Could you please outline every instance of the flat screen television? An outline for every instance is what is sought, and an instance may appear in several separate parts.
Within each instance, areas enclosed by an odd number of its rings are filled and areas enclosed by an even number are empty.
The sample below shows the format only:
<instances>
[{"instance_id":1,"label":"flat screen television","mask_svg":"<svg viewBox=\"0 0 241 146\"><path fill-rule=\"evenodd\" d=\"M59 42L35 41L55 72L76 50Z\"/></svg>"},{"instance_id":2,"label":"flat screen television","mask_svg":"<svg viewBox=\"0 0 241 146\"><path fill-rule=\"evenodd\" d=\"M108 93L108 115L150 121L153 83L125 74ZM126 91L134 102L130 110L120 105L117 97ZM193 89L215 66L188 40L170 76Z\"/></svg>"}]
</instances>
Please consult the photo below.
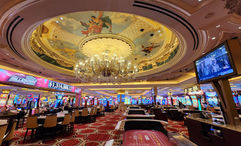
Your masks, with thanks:
<instances>
[{"instance_id":1,"label":"flat screen television","mask_svg":"<svg viewBox=\"0 0 241 146\"><path fill-rule=\"evenodd\" d=\"M238 40L234 39L226 41L215 48L208 53L202 56L196 60L194 62L196 73L198 83L204 83L223 78L229 78L234 76L240 74L240 60L237 55L241 56L241 49Z\"/></svg>"}]
</instances>

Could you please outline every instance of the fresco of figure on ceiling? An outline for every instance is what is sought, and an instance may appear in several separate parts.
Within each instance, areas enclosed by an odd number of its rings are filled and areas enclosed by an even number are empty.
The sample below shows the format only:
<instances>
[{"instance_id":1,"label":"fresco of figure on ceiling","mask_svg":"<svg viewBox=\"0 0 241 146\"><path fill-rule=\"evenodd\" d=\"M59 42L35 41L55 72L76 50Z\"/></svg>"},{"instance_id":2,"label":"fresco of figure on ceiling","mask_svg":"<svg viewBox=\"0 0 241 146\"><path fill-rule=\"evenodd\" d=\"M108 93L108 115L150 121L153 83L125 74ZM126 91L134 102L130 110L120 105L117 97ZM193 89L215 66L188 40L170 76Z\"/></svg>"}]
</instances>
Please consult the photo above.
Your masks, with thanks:
<instances>
[{"instance_id":1,"label":"fresco of figure on ceiling","mask_svg":"<svg viewBox=\"0 0 241 146\"><path fill-rule=\"evenodd\" d=\"M109 16L103 16L103 12L100 11L98 16L97 17L95 16L91 16L91 17L88 23L85 23L80 20L81 25L85 27L87 29L81 31L82 33L83 34L87 36L90 34L97 34L101 33L102 29L104 28L108 29L111 34L112 32L112 21Z\"/></svg>"},{"instance_id":2,"label":"fresco of figure on ceiling","mask_svg":"<svg viewBox=\"0 0 241 146\"><path fill-rule=\"evenodd\" d=\"M151 45L144 47L146 46L142 45L142 51L149 54L150 53L154 50L153 49L158 47L161 45L156 45L153 43L151 43Z\"/></svg>"}]
</instances>

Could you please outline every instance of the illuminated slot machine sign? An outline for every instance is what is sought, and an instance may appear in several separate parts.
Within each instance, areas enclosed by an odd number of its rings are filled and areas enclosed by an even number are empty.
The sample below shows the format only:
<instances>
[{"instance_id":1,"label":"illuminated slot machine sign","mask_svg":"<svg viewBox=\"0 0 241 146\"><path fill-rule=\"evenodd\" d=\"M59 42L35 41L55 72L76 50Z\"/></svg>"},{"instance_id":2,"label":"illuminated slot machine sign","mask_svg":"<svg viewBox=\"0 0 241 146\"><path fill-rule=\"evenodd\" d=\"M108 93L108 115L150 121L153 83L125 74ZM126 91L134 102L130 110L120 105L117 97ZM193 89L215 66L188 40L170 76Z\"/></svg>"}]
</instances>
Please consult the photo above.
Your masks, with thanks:
<instances>
[{"instance_id":1,"label":"illuminated slot machine sign","mask_svg":"<svg viewBox=\"0 0 241 146\"><path fill-rule=\"evenodd\" d=\"M185 96L184 99L185 97L185 105L189 105L188 106L192 105L192 104L191 100L189 96Z\"/></svg>"},{"instance_id":2,"label":"illuminated slot machine sign","mask_svg":"<svg viewBox=\"0 0 241 146\"><path fill-rule=\"evenodd\" d=\"M66 91L76 93L80 93L82 89L62 83L57 82L42 78L28 75L15 72L2 69L0 69L0 80L1 82L12 83L27 85L33 86L35 87L46 88L57 89L55 90Z\"/></svg>"},{"instance_id":3,"label":"illuminated slot machine sign","mask_svg":"<svg viewBox=\"0 0 241 146\"><path fill-rule=\"evenodd\" d=\"M172 96L173 104L174 105L178 105L177 97L176 96Z\"/></svg>"},{"instance_id":4,"label":"illuminated slot machine sign","mask_svg":"<svg viewBox=\"0 0 241 146\"><path fill-rule=\"evenodd\" d=\"M177 98L177 102L180 102L185 105L185 99L182 95L181 98L179 95Z\"/></svg>"},{"instance_id":5,"label":"illuminated slot machine sign","mask_svg":"<svg viewBox=\"0 0 241 146\"><path fill-rule=\"evenodd\" d=\"M111 97L109 97L108 102L109 100L109 105L113 105L113 98Z\"/></svg>"},{"instance_id":6,"label":"illuminated slot machine sign","mask_svg":"<svg viewBox=\"0 0 241 146\"><path fill-rule=\"evenodd\" d=\"M206 97L208 105L213 107L217 107L218 105L217 93L213 91L214 92L205 92Z\"/></svg>"},{"instance_id":7,"label":"illuminated slot machine sign","mask_svg":"<svg viewBox=\"0 0 241 146\"><path fill-rule=\"evenodd\" d=\"M241 95L238 95L238 101L240 107L241 105Z\"/></svg>"},{"instance_id":8,"label":"illuminated slot machine sign","mask_svg":"<svg viewBox=\"0 0 241 146\"><path fill-rule=\"evenodd\" d=\"M98 98L96 96L94 99L94 105L97 105L98 103Z\"/></svg>"},{"instance_id":9,"label":"illuminated slot machine sign","mask_svg":"<svg viewBox=\"0 0 241 146\"><path fill-rule=\"evenodd\" d=\"M200 89L200 85L195 85L189 88L184 89L184 93L185 95L189 95L191 98L191 102L194 107L198 107L200 106L201 108L201 101L198 101L197 96L202 96L204 94L202 90ZM188 106L189 102L189 100L187 104Z\"/></svg>"},{"instance_id":10,"label":"illuminated slot machine sign","mask_svg":"<svg viewBox=\"0 0 241 146\"><path fill-rule=\"evenodd\" d=\"M57 89L58 90L67 91L71 92L72 90L72 86L65 84L53 81L49 80L48 88Z\"/></svg>"},{"instance_id":11,"label":"illuminated slot machine sign","mask_svg":"<svg viewBox=\"0 0 241 146\"><path fill-rule=\"evenodd\" d=\"M167 105L167 98L165 98L163 97L161 105L162 104L163 105Z\"/></svg>"},{"instance_id":12,"label":"illuminated slot machine sign","mask_svg":"<svg viewBox=\"0 0 241 146\"><path fill-rule=\"evenodd\" d=\"M162 102L162 98L164 97L158 96L156 98L156 103L160 103L161 105Z\"/></svg>"},{"instance_id":13,"label":"illuminated slot machine sign","mask_svg":"<svg viewBox=\"0 0 241 146\"><path fill-rule=\"evenodd\" d=\"M139 104L143 103L141 101L141 97L140 97L136 100L138 100L138 104Z\"/></svg>"},{"instance_id":14,"label":"illuminated slot machine sign","mask_svg":"<svg viewBox=\"0 0 241 146\"><path fill-rule=\"evenodd\" d=\"M9 92L11 91L9 90L5 90L3 89L1 94L0 97L0 106L4 106L6 104Z\"/></svg>"},{"instance_id":15,"label":"illuminated slot machine sign","mask_svg":"<svg viewBox=\"0 0 241 146\"><path fill-rule=\"evenodd\" d=\"M8 104L9 106L13 106L14 104L14 102L15 94L11 93L9 99L8 100Z\"/></svg>"},{"instance_id":16,"label":"illuminated slot machine sign","mask_svg":"<svg viewBox=\"0 0 241 146\"><path fill-rule=\"evenodd\" d=\"M168 92L167 103L167 105L172 105L172 98L171 100L172 93L170 92Z\"/></svg>"},{"instance_id":17,"label":"illuminated slot machine sign","mask_svg":"<svg viewBox=\"0 0 241 146\"><path fill-rule=\"evenodd\" d=\"M105 98L107 97L103 98L103 105L106 106L107 106L107 98Z\"/></svg>"},{"instance_id":18,"label":"illuminated slot machine sign","mask_svg":"<svg viewBox=\"0 0 241 146\"><path fill-rule=\"evenodd\" d=\"M68 96L64 96L63 99L63 103L64 105L67 104L69 97Z\"/></svg>"},{"instance_id":19,"label":"illuminated slot machine sign","mask_svg":"<svg viewBox=\"0 0 241 146\"><path fill-rule=\"evenodd\" d=\"M57 97L55 107L58 107L62 105L63 103L63 94L56 94Z\"/></svg>"},{"instance_id":20,"label":"illuminated slot machine sign","mask_svg":"<svg viewBox=\"0 0 241 146\"><path fill-rule=\"evenodd\" d=\"M132 98L132 104L135 105L137 104L137 100L139 99L136 98Z\"/></svg>"},{"instance_id":21,"label":"illuminated slot machine sign","mask_svg":"<svg viewBox=\"0 0 241 146\"><path fill-rule=\"evenodd\" d=\"M99 104L103 104L103 98L101 97L98 99L99 103Z\"/></svg>"},{"instance_id":22,"label":"illuminated slot machine sign","mask_svg":"<svg viewBox=\"0 0 241 146\"><path fill-rule=\"evenodd\" d=\"M198 107L198 104L196 96L191 96L193 106L196 107Z\"/></svg>"},{"instance_id":23,"label":"illuminated slot machine sign","mask_svg":"<svg viewBox=\"0 0 241 146\"><path fill-rule=\"evenodd\" d=\"M142 102L143 104L147 104L147 101L145 96L142 97Z\"/></svg>"},{"instance_id":24,"label":"illuminated slot machine sign","mask_svg":"<svg viewBox=\"0 0 241 146\"><path fill-rule=\"evenodd\" d=\"M85 97L82 97L82 105L85 105Z\"/></svg>"},{"instance_id":25,"label":"illuminated slot machine sign","mask_svg":"<svg viewBox=\"0 0 241 146\"><path fill-rule=\"evenodd\" d=\"M132 97L127 95L125 97L125 104L131 104L131 101Z\"/></svg>"}]
</instances>

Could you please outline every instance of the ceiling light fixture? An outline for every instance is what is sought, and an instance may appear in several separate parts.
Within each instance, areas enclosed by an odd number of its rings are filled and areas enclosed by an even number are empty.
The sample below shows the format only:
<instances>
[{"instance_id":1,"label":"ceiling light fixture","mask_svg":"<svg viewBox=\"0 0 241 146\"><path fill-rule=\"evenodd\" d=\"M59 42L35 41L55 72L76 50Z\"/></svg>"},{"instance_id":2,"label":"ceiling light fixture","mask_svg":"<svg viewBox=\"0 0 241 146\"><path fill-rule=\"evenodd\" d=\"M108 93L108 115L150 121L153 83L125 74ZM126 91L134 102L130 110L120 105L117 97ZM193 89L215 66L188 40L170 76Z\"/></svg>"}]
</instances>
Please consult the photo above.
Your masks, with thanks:
<instances>
[{"instance_id":1,"label":"ceiling light fixture","mask_svg":"<svg viewBox=\"0 0 241 146\"><path fill-rule=\"evenodd\" d=\"M241 26L239 26L238 29L241 29Z\"/></svg>"},{"instance_id":2,"label":"ceiling light fixture","mask_svg":"<svg viewBox=\"0 0 241 146\"><path fill-rule=\"evenodd\" d=\"M216 28L222 27L221 26L221 25L217 25Z\"/></svg>"},{"instance_id":3,"label":"ceiling light fixture","mask_svg":"<svg viewBox=\"0 0 241 146\"><path fill-rule=\"evenodd\" d=\"M138 72L138 69L136 65L135 65L131 62L126 60L122 57L119 57L115 54L112 56L109 55L108 50L100 55L94 55L94 56L87 59L85 61L81 60L76 63L75 68L74 67L76 77L82 82L103 83L117 83L126 82L132 79L134 79L134 74Z\"/></svg>"},{"instance_id":4,"label":"ceiling light fixture","mask_svg":"<svg viewBox=\"0 0 241 146\"><path fill-rule=\"evenodd\" d=\"M217 38L215 37L210 38L213 40L214 40Z\"/></svg>"}]
</instances>

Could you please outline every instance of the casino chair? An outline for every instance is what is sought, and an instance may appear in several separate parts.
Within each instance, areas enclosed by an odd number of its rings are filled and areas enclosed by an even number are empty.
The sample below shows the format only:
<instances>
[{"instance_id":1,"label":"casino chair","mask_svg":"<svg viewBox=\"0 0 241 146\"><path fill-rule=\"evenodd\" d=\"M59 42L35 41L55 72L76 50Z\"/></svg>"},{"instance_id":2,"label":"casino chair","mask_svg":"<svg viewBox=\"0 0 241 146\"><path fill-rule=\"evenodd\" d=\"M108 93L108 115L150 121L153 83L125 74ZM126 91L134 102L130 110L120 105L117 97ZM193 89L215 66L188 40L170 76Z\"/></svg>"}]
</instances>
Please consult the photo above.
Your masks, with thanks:
<instances>
[{"instance_id":1,"label":"casino chair","mask_svg":"<svg viewBox=\"0 0 241 146\"><path fill-rule=\"evenodd\" d=\"M72 133L74 130L75 116L75 112L72 112L69 126L68 125L69 131L70 132Z\"/></svg>"},{"instance_id":2,"label":"casino chair","mask_svg":"<svg viewBox=\"0 0 241 146\"><path fill-rule=\"evenodd\" d=\"M75 123L80 123L81 119L81 117L79 112L80 111L76 109L75 111L74 109L75 117Z\"/></svg>"},{"instance_id":3,"label":"casino chair","mask_svg":"<svg viewBox=\"0 0 241 146\"><path fill-rule=\"evenodd\" d=\"M24 143L29 129L32 130L31 135L31 140L34 135L34 130L37 130L35 132L35 136L37 133L38 125L37 116L31 115L30 114L27 118L26 128L26 132L24 138Z\"/></svg>"},{"instance_id":4,"label":"casino chair","mask_svg":"<svg viewBox=\"0 0 241 146\"><path fill-rule=\"evenodd\" d=\"M81 117L80 115L81 119L81 122L84 123L88 121L88 108L84 108L83 110L82 108Z\"/></svg>"},{"instance_id":5,"label":"casino chair","mask_svg":"<svg viewBox=\"0 0 241 146\"><path fill-rule=\"evenodd\" d=\"M17 122L15 119L13 122L13 124L9 132L9 133L6 134L3 138L3 144L5 144L7 146L9 145L11 141L14 137L14 132L16 128Z\"/></svg>"},{"instance_id":6,"label":"casino chair","mask_svg":"<svg viewBox=\"0 0 241 146\"><path fill-rule=\"evenodd\" d=\"M57 126L59 130L60 128L61 132L66 132L68 129L68 127L70 123L71 119L71 115L69 114L65 114L64 119L61 123L60 121Z\"/></svg>"},{"instance_id":7,"label":"casino chair","mask_svg":"<svg viewBox=\"0 0 241 146\"><path fill-rule=\"evenodd\" d=\"M57 128L56 130L57 122L57 116L56 114L54 115L50 115L46 116L46 118L44 122L43 127L40 127L40 132L41 136L43 139L43 141L46 137L47 136L52 136L56 135L56 132Z\"/></svg>"},{"instance_id":8,"label":"casino chair","mask_svg":"<svg viewBox=\"0 0 241 146\"><path fill-rule=\"evenodd\" d=\"M6 132L8 124L3 124L5 125L0 125L0 146L2 144L3 138Z\"/></svg>"},{"instance_id":9,"label":"casino chair","mask_svg":"<svg viewBox=\"0 0 241 146\"><path fill-rule=\"evenodd\" d=\"M110 112L114 112L115 108L113 105L110 107Z\"/></svg>"},{"instance_id":10,"label":"casino chair","mask_svg":"<svg viewBox=\"0 0 241 146\"><path fill-rule=\"evenodd\" d=\"M89 122L95 122L96 120L96 108L91 108L90 115L89 113L88 119L89 117Z\"/></svg>"},{"instance_id":11,"label":"casino chair","mask_svg":"<svg viewBox=\"0 0 241 146\"><path fill-rule=\"evenodd\" d=\"M104 116L104 113L105 109L103 105L102 106L101 104L100 109L99 111L101 116Z\"/></svg>"}]
</instances>

